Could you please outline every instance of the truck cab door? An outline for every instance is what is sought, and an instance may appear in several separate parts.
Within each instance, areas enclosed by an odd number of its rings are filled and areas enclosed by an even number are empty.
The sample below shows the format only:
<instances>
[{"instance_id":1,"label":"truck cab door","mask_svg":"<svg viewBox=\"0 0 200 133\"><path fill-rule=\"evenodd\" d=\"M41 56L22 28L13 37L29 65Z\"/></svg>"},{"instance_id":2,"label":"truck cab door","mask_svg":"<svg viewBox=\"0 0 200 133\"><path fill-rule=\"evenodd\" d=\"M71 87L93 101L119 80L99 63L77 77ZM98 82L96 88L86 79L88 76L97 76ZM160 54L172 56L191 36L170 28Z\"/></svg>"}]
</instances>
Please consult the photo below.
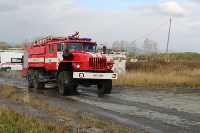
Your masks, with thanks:
<instances>
[{"instance_id":1,"label":"truck cab door","mask_svg":"<svg viewBox=\"0 0 200 133\"><path fill-rule=\"evenodd\" d=\"M48 45L47 46L46 51L45 66L46 70L55 70L58 68L56 67L57 61L57 51L56 53L57 49L56 51L56 45L54 44L50 44Z\"/></svg>"}]
</instances>

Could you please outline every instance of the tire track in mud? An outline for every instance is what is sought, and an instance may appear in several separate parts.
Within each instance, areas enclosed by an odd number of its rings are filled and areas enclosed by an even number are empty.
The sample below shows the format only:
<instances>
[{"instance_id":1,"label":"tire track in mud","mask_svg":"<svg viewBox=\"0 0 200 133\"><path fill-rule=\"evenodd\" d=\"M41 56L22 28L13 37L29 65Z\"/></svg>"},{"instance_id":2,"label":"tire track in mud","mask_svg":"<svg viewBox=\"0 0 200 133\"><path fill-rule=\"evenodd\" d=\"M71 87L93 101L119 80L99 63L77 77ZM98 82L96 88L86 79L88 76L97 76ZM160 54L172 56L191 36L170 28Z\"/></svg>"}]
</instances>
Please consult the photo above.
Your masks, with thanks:
<instances>
[{"instance_id":1,"label":"tire track in mud","mask_svg":"<svg viewBox=\"0 0 200 133\"><path fill-rule=\"evenodd\" d=\"M120 105L134 106L140 108L147 110L150 110L158 112L163 113L170 115L175 115L183 119L183 120L187 120L188 123L190 123L190 125L195 125L194 122L195 121L197 121L197 123L200 119L200 115L193 114L185 112L179 111L178 111L175 109L166 108L160 107L157 106L157 107L144 103L142 103L131 101L126 100L114 97L107 95L102 96L102 99L97 99L92 95L95 98L90 98L91 100L99 102L115 104ZM84 93L82 99L88 99L87 95L84 95ZM200 128L200 123L198 127ZM185 122L186 124L186 121Z\"/></svg>"},{"instance_id":2,"label":"tire track in mud","mask_svg":"<svg viewBox=\"0 0 200 133\"><path fill-rule=\"evenodd\" d=\"M91 113L100 118L103 119L116 122L127 127L137 129L138 132L142 132L148 133L146 132L158 133L162 133L162 130L155 128L150 127L152 126L145 125L142 123L138 123L138 122L134 120L114 112L110 111L108 111L99 107L96 107L92 105L82 102L78 100L74 100L68 96L62 96L58 95L58 92L54 89L49 89L51 85L49 87L42 91L34 91L30 92L30 95L34 96L35 98L36 99L43 102L53 106L58 107L64 110L65 110L65 107L70 108L72 107L73 108ZM24 89L27 88L24 82L20 80L21 81L14 81L11 79L5 78L1 78L0 76L0 83L9 85L14 86L20 89ZM89 94L97 95L92 93L95 91L90 91L91 92ZM44 98L42 95L48 96ZM78 94L81 95L86 95L84 94Z\"/></svg>"},{"instance_id":3,"label":"tire track in mud","mask_svg":"<svg viewBox=\"0 0 200 133\"><path fill-rule=\"evenodd\" d=\"M76 106L76 108L80 109L80 110L89 112L99 117L107 120L111 120L119 123L127 127L134 128L138 130L140 132L151 133L173 132L182 133L186 130L184 130L173 125L167 125L167 124L154 121L148 119L135 116L132 116L125 114L120 113L112 110L106 109L101 107L87 102L79 99L80 98L82 99L83 97L87 99L91 100L91 98L98 99L102 99L102 96L101 98L97 97L97 94L95 93L91 93L91 91L90 90L88 94L85 90L78 94L80 95L72 96L57 96L55 100L62 100L62 103L60 103L59 102L59 107L63 109L64 106ZM53 91L49 92L50 91L46 90L44 92L45 95L50 96L51 96ZM67 104L64 104L63 102L67 102ZM188 129L187 132L189 132ZM54 93L55 95L55 90ZM47 103L50 104L52 103Z\"/></svg>"},{"instance_id":4,"label":"tire track in mud","mask_svg":"<svg viewBox=\"0 0 200 133\"><path fill-rule=\"evenodd\" d=\"M109 96L104 96L104 97L100 99L93 96L91 97L87 95L80 95L77 97L69 97L72 99L76 100L96 106L112 111L119 113L123 115L129 116L133 117L133 119L137 117L140 118L144 119L148 119L158 123L168 124L172 126L177 126L185 130L187 130L187 132L193 131L195 132L199 132L200 128L199 117L194 114L190 114L185 112L181 112L174 109L167 109L165 108L152 106L148 104L124 100L117 98L116 98Z\"/></svg>"},{"instance_id":5,"label":"tire track in mud","mask_svg":"<svg viewBox=\"0 0 200 133\"><path fill-rule=\"evenodd\" d=\"M136 128L141 132L178 132L182 133L183 132L199 132L200 128L200 123L198 123L200 119L200 115L185 112L179 111L175 109L165 108L152 105L146 103L126 100L115 96L105 95L101 97L97 97L96 90L95 92L93 87L93 89L79 88L79 95L75 96L59 96L55 90L50 89L46 89L42 92L38 92L47 96L55 98L59 101L60 100L64 102L60 105L64 106L68 105L75 106L79 109L82 109L86 111L90 112L106 119L110 119L129 127ZM18 83L12 82L11 84L17 87L24 87L24 82ZM111 95L115 95L114 93ZM124 92L119 92L122 93Z\"/></svg>"}]
</instances>

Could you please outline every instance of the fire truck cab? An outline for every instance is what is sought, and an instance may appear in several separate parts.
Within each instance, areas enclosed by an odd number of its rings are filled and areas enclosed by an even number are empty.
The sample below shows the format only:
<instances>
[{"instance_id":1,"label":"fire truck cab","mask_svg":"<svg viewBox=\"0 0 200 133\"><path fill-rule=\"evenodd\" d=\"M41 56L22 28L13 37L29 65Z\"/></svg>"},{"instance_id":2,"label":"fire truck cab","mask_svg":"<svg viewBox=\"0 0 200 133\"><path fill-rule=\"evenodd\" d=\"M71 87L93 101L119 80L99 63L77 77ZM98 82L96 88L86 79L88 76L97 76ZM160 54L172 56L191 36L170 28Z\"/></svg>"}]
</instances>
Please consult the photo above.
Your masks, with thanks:
<instances>
[{"instance_id":1,"label":"fire truck cab","mask_svg":"<svg viewBox=\"0 0 200 133\"><path fill-rule=\"evenodd\" d=\"M80 85L87 87L89 87L92 85L97 85L98 95L111 93L112 87L112 79L117 79L118 74L112 71L113 62L108 61L105 55L96 51L97 46L96 42L92 42L90 38L79 38L77 31L74 35L66 37L56 37L50 36L34 42L29 46L25 45L24 47L23 66L22 75L26 77L28 84L28 88L42 89L45 87L45 83L54 82L58 83L59 93L63 95L67 94L72 95L77 94L77 87Z\"/></svg>"}]
</instances>

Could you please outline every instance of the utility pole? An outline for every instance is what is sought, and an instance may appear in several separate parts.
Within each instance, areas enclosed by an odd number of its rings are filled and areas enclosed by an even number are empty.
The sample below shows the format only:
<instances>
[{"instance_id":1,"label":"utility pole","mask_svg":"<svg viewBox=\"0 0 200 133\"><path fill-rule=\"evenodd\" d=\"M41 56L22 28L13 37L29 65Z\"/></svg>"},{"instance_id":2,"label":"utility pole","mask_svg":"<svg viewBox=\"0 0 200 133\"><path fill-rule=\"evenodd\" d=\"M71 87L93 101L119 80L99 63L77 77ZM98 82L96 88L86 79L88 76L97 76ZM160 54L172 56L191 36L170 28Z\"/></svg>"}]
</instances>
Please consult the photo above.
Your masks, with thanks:
<instances>
[{"instance_id":1,"label":"utility pole","mask_svg":"<svg viewBox=\"0 0 200 133\"><path fill-rule=\"evenodd\" d=\"M169 48L168 50L169 45L170 35L171 29L171 25L172 19L170 18L169 22L170 20L170 22L168 36L167 44L166 57L167 55L166 59L169 63L169 50L168 52Z\"/></svg>"}]
</instances>

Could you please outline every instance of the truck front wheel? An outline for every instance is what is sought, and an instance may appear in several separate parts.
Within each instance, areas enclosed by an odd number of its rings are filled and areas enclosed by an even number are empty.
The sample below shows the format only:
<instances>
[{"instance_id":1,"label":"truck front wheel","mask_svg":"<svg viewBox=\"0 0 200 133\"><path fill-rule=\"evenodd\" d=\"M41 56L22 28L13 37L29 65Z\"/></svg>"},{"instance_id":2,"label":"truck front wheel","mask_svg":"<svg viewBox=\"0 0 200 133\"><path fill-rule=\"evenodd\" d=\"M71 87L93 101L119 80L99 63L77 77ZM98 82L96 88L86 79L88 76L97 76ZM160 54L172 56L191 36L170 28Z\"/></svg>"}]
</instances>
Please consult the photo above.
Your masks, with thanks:
<instances>
[{"instance_id":1,"label":"truck front wheel","mask_svg":"<svg viewBox=\"0 0 200 133\"><path fill-rule=\"evenodd\" d=\"M70 72L64 71L62 72L60 72L58 84L59 84L59 93L62 95L67 95L65 94L73 95L77 94L76 87L74 87L73 80L71 75Z\"/></svg>"},{"instance_id":2,"label":"truck front wheel","mask_svg":"<svg viewBox=\"0 0 200 133\"><path fill-rule=\"evenodd\" d=\"M106 79L102 81L102 83L97 84L98 94L99 95L106 94L110 94L112 89L112 80L110 79Z\"/></svg>"},{"instance_id":3,"label":"truck front wheel","mask_svg":"<svg viewBox=\"0 0 200 133\"><path fill-rule=\"evenodd\" d=\"M35 89L39 90L44 89L45 85L45 83L44 82L40 82L39 79L39 71L37 70L35 70L33 77L33 84Z\"/></svg>"}]
</instances>

